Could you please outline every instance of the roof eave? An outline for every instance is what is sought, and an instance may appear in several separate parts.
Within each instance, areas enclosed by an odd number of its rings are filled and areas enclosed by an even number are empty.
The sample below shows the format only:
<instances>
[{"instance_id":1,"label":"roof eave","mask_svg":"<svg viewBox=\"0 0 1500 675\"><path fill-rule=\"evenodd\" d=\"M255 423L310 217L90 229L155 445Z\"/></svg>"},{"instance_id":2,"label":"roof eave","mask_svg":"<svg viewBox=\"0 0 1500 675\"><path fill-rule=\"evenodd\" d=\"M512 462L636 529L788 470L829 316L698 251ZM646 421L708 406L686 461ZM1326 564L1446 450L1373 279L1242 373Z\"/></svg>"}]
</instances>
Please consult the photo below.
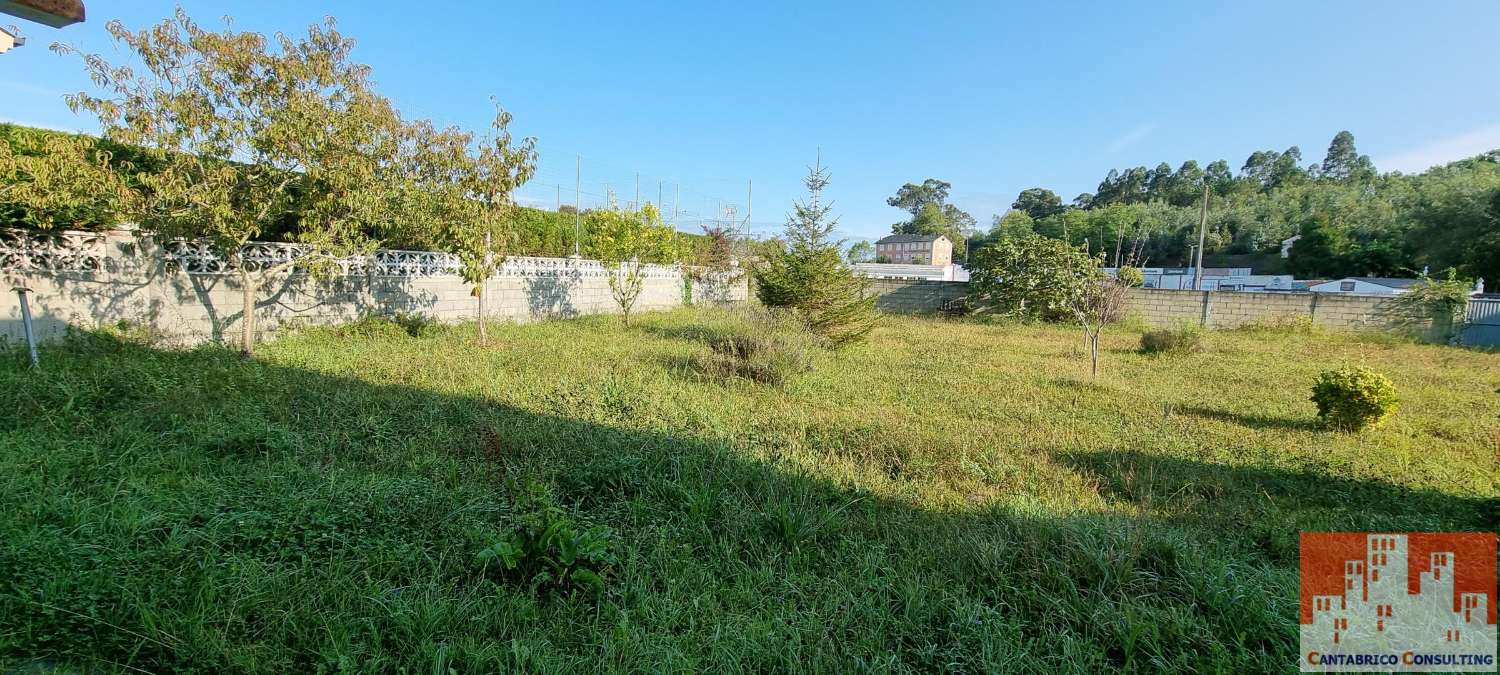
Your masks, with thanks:
<instances>
[{"instance_id":1,"label":"roof eave","mask_svg":"<svg viewBox=\"0 0 1500 675\"><path fill-rule=\"evenodd\" d=\"M85 21L86 15L83 0L0 0L0 12L55 28L60 28Z\"/></svg>"}]
</instances>

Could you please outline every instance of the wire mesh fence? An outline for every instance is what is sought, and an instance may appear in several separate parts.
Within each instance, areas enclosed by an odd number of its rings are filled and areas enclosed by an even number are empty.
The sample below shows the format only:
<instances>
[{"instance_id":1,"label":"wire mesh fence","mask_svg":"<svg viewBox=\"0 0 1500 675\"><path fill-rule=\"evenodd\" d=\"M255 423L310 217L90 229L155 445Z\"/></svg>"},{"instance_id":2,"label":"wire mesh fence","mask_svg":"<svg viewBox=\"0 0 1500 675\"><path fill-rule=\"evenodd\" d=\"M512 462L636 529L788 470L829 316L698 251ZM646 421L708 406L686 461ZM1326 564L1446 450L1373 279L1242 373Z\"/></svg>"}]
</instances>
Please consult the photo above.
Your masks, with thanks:
<instances>
[{"instance_id":1,"label":"wire mesh fence","mask_svg":"<svg viewBox=\"0 0 1500 675\"><path fill-rule=\"evenodd\" d=\"M680 232L698 234L706 227L728 228L738 238L764 239L779 233L782 227L778 211L767 204L765 214L777 214L772 218L753 218L758 212L753 193L753 181L748 178L736 185L727 180L702 178L696 180L647 172L590 157L570 150L538 144L537 168L533 178L514 192L514 199L519 205L550 211L606 209L610 208L635 209L649 203L660 209L663 220Z\"/></svg>"}]
</instances>

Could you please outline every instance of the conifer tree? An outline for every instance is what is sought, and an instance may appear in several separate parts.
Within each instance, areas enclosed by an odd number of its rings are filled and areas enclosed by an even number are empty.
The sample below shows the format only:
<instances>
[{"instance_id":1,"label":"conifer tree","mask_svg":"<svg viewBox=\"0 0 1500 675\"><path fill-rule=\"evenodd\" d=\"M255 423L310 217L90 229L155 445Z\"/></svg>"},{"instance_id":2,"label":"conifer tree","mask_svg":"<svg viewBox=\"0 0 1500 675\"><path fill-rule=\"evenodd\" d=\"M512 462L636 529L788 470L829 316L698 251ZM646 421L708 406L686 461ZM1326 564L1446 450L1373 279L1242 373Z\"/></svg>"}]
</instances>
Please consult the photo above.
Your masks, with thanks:
<instances>
[{"instance_id":1,"label":"conifer tree","mask_svg":"<svg viewBox=\"0 0 1500 675\"><path fill-rule=\"evenodd\" d=\"M796 203L786 222L783 245L769 255L767 261L755 271L758 298L767 306L795 308L813 331L828 339L836 347L861 340L872 330L878 317L874 308L875 296L867 292L865 279L846 266L840 254L843 242L831 238L838 219L831 217L832 204L824 201L822 194L829 182L828 172L818 160L804 181L809 193L807 199Z\"/></svg>"}]
</instances>

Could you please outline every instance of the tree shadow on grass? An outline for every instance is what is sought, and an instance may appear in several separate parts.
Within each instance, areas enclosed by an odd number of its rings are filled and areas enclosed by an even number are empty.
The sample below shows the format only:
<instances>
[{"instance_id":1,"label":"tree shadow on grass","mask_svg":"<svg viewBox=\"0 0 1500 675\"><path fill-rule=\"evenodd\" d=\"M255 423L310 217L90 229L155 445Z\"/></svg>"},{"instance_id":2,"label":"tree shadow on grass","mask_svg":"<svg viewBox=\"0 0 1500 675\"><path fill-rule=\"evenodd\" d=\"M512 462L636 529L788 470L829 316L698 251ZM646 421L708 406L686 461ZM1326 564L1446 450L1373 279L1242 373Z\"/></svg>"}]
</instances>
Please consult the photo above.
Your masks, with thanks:
<instances>
[{"instance_id":1,"label":"tree shadow on grass","mask_svg":"<svg viewBox=\"0 0 1500 675\"><path fill-rule=\"evenodd\" d=\"M47 347L40 373L0 364L0 403L18 412L0 428L0 659L163 670L304 672L317 669L502 671L639 670L844 671L861 669L1074 671L1184 669L1270 671L1295 659L1295 568L1219 548L1222 530L1155 515L1052 514L993 505L971 510L930 509L872 491L866 479L815 476L787 456L789 445L809 445L805 432L770 420L743 438L689 434L626 385L584 385L540 394L526 406L237 357L226 350L157 351L100 335ZM533 480L550 486L573 517L615 530L617 558L601 595L534 590L531 579L484 572L474 555L522 523L510 491ZM1077 470L1096 473L1116 500L1138 494L1120 475L1124 460L1097 455L1072 459ZM1222 490L1240 490L1234 469L1157 462L1180 486L1213 477ZM1255 484L1317 507L1318 477L1271 476ZM1434 495L1406 506L1450 527L1470 523L1466 507ZM1410 496L1352 480L1341 488L1372 500Z\"/></svg>"},{"instance_id":2,"label":"tree shadow on grass","mask_svg":"<svg viewBox=\"0 0 1500 675\"><path fill-rule=\"evenodd\" d=\"M1435 490L1410 488L1376 480L1358 480L1320 472L1258 466L1233 466L1190 459L1149 455L1134 450L1061 454L1061 462L1090 479L1108 499L1133 505L1164 520L1219 532L1231 539L1256 543L1272 559L1295 563L1297 530L1403 531L1500 529L1500 498L1448 494ZM1267 525L1278 526L1275 531L1267 531Z\"/></svg>"},{"instance_id":3,"label":"tree shadow on grass","mask_svg":"<svg viewBox=\"0 0 1500 675\"><path fill-rule=\"evenodd\" d=\"M1314 418L1283 417L1261 414L1236 412L1203 406L1189 405L1176 409L1182 414L1206 419L1234 424L1260 430L1273 429L1295 431L1320 431L1325 429Z\"/></svg>"}]
</instances>

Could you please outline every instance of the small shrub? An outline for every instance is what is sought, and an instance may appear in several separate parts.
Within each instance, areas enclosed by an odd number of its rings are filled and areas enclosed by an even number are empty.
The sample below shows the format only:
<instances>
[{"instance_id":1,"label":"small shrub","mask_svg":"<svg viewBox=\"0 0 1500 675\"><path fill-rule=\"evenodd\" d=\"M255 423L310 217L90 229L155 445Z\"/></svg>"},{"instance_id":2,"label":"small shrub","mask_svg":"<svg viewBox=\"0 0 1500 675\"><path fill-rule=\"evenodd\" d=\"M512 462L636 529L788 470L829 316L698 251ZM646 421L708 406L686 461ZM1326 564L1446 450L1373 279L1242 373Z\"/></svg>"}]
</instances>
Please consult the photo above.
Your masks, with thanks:
<instances>
[{"instance_id":1,"label":"small shrub","mask_svg":"<svg viewBox=\"0 0 1500 675\"><path fill-rule=\"evenodd\" d=\"M1377 426L1397 412L1399 401L1394 385L1384 375L1365 368L1346 367L1322 372L1313 388L1312 401L1317 405L1319 418L1331 428L1348 431L1357 431L1367 427Z\"/></svg>"},{"instance_id":2,"label":"small shrub","mask_svg":"<svg viewBox=\"0 0 1500 675\"><path fill-rule=\"evenodd\" d=\"M122 320L100 327L97 331L99 335L108 336L116 339L123 343L148 348L157 348L165 346L171 343L171 336L151 323L126 320Z\"/></svg>"},{"instance_id":3,"label":"small shrub","mask_svg":"<svg viewBox=\"0 0 1500 675\"><path fill-rule=\"evenodd\" d=\"M1274 316L1260 319L1243 324L1231 329L1237 332L1264 333L1290 335L1313 335L1324 332L1324 328L1315 323L1312 317L1307 315L1286 315L1282 316Z\"/></svg>"},{"instance_id":4,"label":"small shrub","mask_svg":"<svg viewBox=\"0 0 1500 675\"><path fill-rule=\"evenodd\" d=\"M737 325L717 327L708 339L710 353L696 356L692 363L696 370L711 377L723 379L741 378L764 384L781 385L796 375L810 371L812 351L821 344L817 336L810 333L791 312L762 310L737 313Z\"/></svg>"},{"instance_id":5,"label":"small shrub","mask_svg":"<svg viewBox=\"0 0 1500 675\"><path fill-rule=\"evenodd\" d=\"M1204 332L1200 327L1193 325L1185 325L1174 328L1150 330L1142 335L1140 348L1143 353L1158 355L1171 355L1197 353L1203 351Z\"/></svg>"},{"instance_id":6,"label":"small shrub","mask_svg":"<svg viewBox=\"0 0 1500 675\"><path fill-rule=\"evenodd\" d=\"M546 588L565 590L587 589L597 594L603 591L605 579L617 562L615 536L607 526L583 526L561 508L544 485L532 482L522 491L516 501L517 525L504 539L480 551L476 559L487 573L513 577L528 582L533 589Z\"/></svg>"},{"instance_id":7,"label":"small shrub","mask_svg":"<svg viewBox=\"0 0 1500 675\"><path fill-rule=\"evenodd\" d=\"M698 356L694 361L697 370L709 376L723 379L742 378L759 383L777 385L783 384L796 375L810 370L811 366L807 354L797 347L771 336L733 336L716 339L711 345L712 353Z\"/></svg>"},{"instance_id":8,"label":"small shrub","mask_svg":"<svg viewBox=\"0 0 1500 675\"><path fill-rule=\"evenodd\" d=\"M419 314L399 313L392 316L370 314L352 322L340 326L335 330L340 337L363 338L396 338L419 337L433 333L437 327L436 322Z\"/></svg>"}]
</instances>

